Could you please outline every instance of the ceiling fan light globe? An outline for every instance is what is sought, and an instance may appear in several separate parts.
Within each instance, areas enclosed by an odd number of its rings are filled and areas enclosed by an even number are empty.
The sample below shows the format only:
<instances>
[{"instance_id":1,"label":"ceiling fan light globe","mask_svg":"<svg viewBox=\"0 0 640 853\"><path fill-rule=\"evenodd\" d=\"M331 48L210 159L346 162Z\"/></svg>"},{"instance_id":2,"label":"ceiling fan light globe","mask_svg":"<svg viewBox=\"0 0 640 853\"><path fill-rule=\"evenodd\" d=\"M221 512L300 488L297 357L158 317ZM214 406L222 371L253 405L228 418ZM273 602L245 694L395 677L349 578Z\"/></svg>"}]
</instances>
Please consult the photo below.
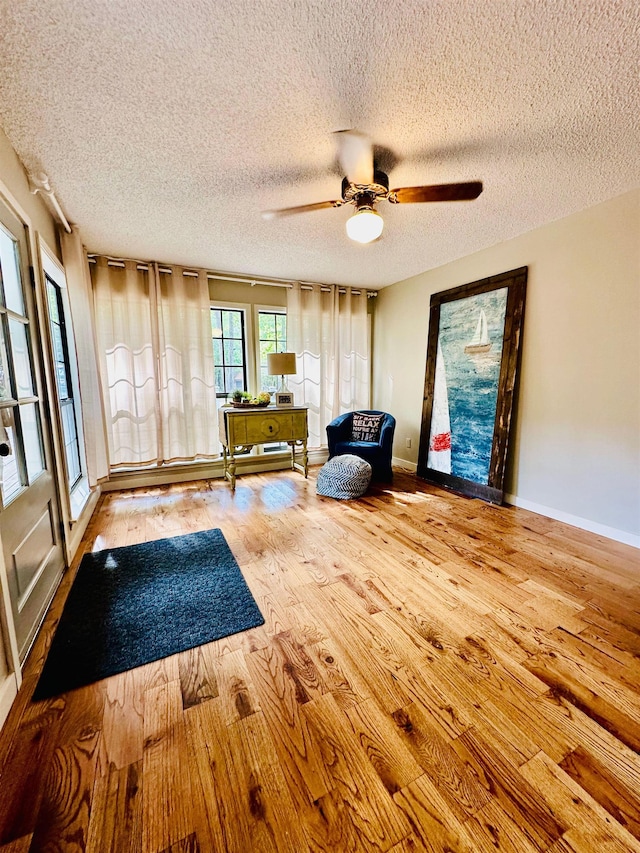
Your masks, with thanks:
<instances>
[{"instance_id":1,"label":"ceiling fan light globe","mask_svg":"<svg viewBox=\"0 0 640 853\"><path fill-rule=\"evenodd\" d=\"M363 244L369 243L377 239L381 235L384 226L384 222L381 216L376 211L369 209L364 209L357 212L347 220L346 225L347 234L350 239Z\"/></svg>"}]
</instances>

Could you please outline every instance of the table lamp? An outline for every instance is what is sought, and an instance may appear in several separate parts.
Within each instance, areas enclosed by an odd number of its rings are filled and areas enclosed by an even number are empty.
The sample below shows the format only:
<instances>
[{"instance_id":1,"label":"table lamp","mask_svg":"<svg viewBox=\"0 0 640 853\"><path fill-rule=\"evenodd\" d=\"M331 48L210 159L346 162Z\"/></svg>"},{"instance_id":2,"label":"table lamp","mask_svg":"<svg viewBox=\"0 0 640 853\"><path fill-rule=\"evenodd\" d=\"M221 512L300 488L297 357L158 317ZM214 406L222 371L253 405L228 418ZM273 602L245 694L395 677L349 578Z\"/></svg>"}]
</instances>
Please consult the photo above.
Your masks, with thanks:
<instances>
[{"instance_id":1,"label":"table lamp","mask_svg":"<svg viewBox=\"0 0 640 853\"><path fill-rule=\"evenodd\" d=\"M275 395L275 401L277 406L293 406L293 395L287 388L284 380L285 375L295 375L297 371L296 368L296 353L286 352L272 353L267 355L267 365L268 373L273 376L281 375L281 384Z\"/></svg>"}]
</instances>

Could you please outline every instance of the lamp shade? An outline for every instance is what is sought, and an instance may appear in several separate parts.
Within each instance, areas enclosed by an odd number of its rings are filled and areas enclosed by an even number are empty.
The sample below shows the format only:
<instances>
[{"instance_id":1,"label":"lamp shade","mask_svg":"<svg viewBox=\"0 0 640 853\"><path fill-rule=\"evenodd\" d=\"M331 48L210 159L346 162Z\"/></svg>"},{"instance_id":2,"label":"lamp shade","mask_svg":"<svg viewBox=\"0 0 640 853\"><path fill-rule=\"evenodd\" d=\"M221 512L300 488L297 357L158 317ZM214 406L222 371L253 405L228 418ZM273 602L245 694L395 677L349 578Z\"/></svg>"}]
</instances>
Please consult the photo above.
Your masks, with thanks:
<instances>
[{"instance_id":1,"label":"lamp shade","mask_svg":"<svg viewBox=\"0 0 640 853\"><path fill-rule=\"evenodd\" d=\"M267 367L269 375L273 376L280 375L293 375L297 373L296 364L296 353L284 352L279 353L272 353L267 355Z\"/></svg>"},{"instance_id":2,"label":"lamp shade","mask_svg":"<svg viewBox=\"0 0 640 853\"><path fill-rule=\"evenodd\" d=\"M350 239L360 243L369 243L379 238L383 230L384 222L381 216L375 211L369 208L362 208L357 211L346 223L347 234Z\"/></svg>"}]
</instances>

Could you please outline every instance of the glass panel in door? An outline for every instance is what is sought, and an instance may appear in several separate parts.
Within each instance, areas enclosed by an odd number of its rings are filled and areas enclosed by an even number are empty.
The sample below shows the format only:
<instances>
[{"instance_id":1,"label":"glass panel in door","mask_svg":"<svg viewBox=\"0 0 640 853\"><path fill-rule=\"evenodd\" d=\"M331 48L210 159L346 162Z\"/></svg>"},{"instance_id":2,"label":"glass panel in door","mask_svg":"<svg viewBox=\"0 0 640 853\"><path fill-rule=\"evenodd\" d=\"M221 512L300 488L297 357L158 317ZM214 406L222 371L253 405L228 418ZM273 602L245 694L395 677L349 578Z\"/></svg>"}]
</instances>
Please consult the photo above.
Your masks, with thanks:
<instances>
[{"instance_id":1,"label":"glass panel in door","mask_svg":"<svg viewBox=\"0 0 640 853\"><path fill-rule=\"evenodd\" d=\"M56 485L52 473L53 464L49 432L42 416L40 335L38 331L28 265L28 248L24 226L4 204L0 201L0 532L20 661L25 658L61 576L64 566Z\"/></svg>"}]
</instances>

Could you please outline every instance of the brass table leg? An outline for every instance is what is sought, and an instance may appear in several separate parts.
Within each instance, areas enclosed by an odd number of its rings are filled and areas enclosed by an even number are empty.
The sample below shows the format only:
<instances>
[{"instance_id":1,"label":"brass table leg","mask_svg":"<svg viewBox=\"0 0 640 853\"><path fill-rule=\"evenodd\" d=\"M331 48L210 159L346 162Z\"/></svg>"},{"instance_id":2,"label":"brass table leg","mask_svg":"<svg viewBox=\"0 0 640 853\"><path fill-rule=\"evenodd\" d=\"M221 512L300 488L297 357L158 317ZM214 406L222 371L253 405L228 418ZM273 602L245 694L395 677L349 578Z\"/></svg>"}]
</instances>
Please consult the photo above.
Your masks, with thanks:
<instances>
[{"instance_id":1,"label":"brass table leg","mask_svg":"<svg viewBox=\"0 0 640 853\"><path fill-rule=\"evenodd\" d=\"M232 490L235 491L236 483L236 463L234 455L233 448L232 448L229 455L228 478L230 482Z\"/></svg>"}]
</instances>

